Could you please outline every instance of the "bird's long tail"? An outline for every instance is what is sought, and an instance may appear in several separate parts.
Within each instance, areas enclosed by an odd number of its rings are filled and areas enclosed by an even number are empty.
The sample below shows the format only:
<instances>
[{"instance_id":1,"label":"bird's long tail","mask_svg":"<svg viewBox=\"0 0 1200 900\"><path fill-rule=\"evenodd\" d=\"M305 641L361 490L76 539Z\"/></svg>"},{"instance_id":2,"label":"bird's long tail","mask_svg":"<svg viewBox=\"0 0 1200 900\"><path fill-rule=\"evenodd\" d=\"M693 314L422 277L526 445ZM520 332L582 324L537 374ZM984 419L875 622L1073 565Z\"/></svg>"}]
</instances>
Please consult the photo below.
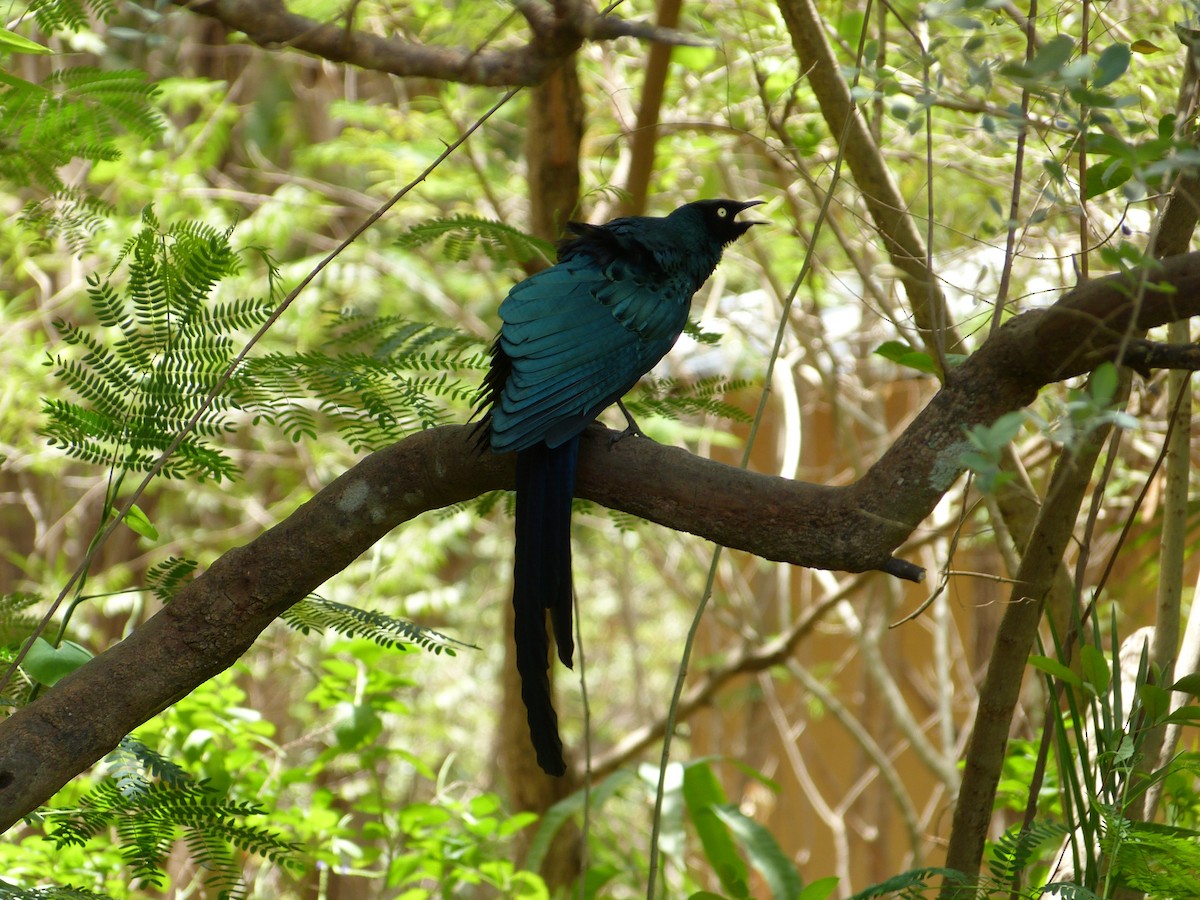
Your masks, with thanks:
<instances>
[{"instance_id":1,"label":"bird's long tail","mask_svg":"<svg viewBox=\"0 0 1200 900\"><path fill-rule=\"evenodd\" d=\"M532 741L540 768L552 775L562 775L566 770L552 702L548 672L548 639L544 614L549 611L560 660L570 668L573 656L570 521L579 439L577 435L560 447L550 448L541 443L518 452L516 466L516 522L513 602L514 606L516 658Z\"/></svg>"}]
</instances>

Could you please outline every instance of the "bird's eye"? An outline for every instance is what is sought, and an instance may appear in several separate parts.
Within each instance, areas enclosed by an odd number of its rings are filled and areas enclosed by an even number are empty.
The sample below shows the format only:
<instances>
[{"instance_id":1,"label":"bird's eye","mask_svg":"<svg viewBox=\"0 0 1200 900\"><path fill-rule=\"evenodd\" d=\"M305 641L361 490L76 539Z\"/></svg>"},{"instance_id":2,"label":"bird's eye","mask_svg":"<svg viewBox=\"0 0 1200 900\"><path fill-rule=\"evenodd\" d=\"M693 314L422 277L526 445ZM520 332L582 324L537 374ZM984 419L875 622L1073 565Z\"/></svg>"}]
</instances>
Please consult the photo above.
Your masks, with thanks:
<instances>
[{"instance_id":1,"label":"bird's eye","mask_svg":"<svg viewBox=\"0 0 1200 900\"><path fill-rule=\"evenodd\" d=\"M728 209L724 207L718 207L716 212L719 218L726 218L728 215Z\"/></svg>"}]
</instances>

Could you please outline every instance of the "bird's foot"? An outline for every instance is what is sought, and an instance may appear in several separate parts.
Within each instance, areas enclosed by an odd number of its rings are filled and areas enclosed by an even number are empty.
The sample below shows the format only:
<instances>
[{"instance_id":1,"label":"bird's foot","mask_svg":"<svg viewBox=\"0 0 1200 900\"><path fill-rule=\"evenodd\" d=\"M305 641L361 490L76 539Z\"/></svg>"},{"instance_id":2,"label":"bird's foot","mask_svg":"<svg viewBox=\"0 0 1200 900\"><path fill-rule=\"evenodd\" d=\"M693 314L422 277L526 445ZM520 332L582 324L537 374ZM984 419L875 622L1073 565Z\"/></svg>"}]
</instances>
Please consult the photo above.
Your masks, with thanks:
<instances>
[{"instance_id":1,"label":"bird's foot","mask_svg":"<svg viewBox=\"0 0 1200 900\"><path fill-rule=\"evenodd\" d=\"M626 419L627 425L626 429L621 432L614 435L609 438L609 446L610 448L625 437L632 436L644 437L645 436L632 415L625 406L622 401L618 400L617 403L618 407Z\"/></svg>"},{"instance_id":2,"label":"bird's foot","mask_svg":"<svg viewBox=\"0 0 1200 900\"><path fill-rule=\"evenodd\" d=\"M620 432L614 434L609 437L608 442L610 448L623 439L630 436L644 437L645 436L638 427L635 425L627 428Z\"/></svg>"}]
</instances>

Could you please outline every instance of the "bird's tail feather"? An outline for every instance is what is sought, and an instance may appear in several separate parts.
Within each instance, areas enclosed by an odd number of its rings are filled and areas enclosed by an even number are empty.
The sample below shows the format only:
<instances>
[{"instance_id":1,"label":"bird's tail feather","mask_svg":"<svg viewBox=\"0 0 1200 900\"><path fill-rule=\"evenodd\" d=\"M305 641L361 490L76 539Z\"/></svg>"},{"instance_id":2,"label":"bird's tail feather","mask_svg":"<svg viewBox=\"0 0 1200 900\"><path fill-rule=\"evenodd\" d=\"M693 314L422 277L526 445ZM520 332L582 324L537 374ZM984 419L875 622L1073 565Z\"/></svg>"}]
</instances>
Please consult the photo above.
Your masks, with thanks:
<instances>
[{"instance_id":1,"label":"bird's tail feather","mask_svg":"<svg viewBox=\"0 0 1200 900\"><path fill-rule=\"evenodd\" d=\"M514 596L516 659L532 740L540 767L550 774L561 775L565 770L555 711L552 705L548 672L548 642L545 615L549 610L560 660L570 668L573 657L570 518L580 437L576 436L557 448L548 448L542 443L518 452L516 468L517 497Z\"/></svg>"}]
</instances>

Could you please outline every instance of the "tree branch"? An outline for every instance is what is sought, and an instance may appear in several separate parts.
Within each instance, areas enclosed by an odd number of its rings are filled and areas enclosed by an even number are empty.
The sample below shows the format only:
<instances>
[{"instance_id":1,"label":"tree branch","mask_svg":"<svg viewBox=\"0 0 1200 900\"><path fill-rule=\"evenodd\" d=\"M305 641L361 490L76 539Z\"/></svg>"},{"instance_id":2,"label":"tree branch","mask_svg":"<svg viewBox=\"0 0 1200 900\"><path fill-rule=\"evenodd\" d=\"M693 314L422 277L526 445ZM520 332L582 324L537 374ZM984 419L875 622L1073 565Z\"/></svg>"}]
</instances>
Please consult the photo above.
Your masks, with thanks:
<instances>
[{"instance_id":1,"label":"tree branch","mask_svg":"<svg viewBox=\"0 0 1200 900\"><path fill-rule=\"evenodd\" d=\"M1074 452L1064 452L1055 465L1047 495L1022 560L992 649L967 750L961 788L954 810L945 867L971 875L979 870L1013 714L1019 699L1024 673L1053 578L1070 542L1098 455L1110 428L1096 428ZM946 881L939 900L958 900L975 896L975 888Z\"/></svg>"},{"instance_id":2,"label":"tree branch","mask_svg":"<svg viewBox=\"0 0 1200 900\"><path fill-rule=\"evenodd\" d=\"M549 5L526 2L515 4L532 32L528 43L516 48L502 50L433 46L357 30L352 23L322 22L291 12L281 0L171 0L178 6L217 20L263 47L288 46L328 60L404 77L425 77L467 84L491 86L532 86L538 84L586 41L606 41L624 37L681 45L705 45L705 40L675 30L599 14L588 3L578 0L568 5L568 15L558 17Z\"/></svg>"},{"instance_id":3,"label":"tree branch","mask_svg":"<svg viewBox=\"0 0 1200 900\"><path fill-rule=\"evenodd\" d=\"M778 4L804 74L832 136L836 141L892 263L896 268L912 311L914 322L930 354L938 360L939 330L945 341L943 349L956 349L962 341L949 321L944 293L934 273L928 269L926 243L873 135L852 96L835 53L826 38L824 21L813 0L779 0Z\"/></svg>"},{"instance_id":4,"label":"tree branch","mask_svg":"<svg viewBox=\"0 0 1200 900\"><path fill-rule=\"evenodd\" d=\"M979 350L951 372L946 384L860 482L838 487L806 484L737 469L645 440L627 440L610 447L606 428L590 428L583 443L577 490L580 497L771 559L811 567L858 572L881 570L914 577L917 567L896 561L891 554L923 520L961 472L966 427L991 423L1003 413L1028 405L1046 383L1085 372L1100 354L1116 355L1126 325L1143 329L1200 314L1200 252L1167 259L1144 286L1134 272L1091 281L1065 295L1054 307L1021 314L993 333ZM6 829L41 804L77 773L113 749L124 735L235 662L280 613L339 572L387 532L421 513L513 485L512 458L473 453L469 426L448 426L421 432L365 458L279 524L245 546L226 553L148 622L0 724L0 829Z\"/></svg>"},{"instance_id":5,"label":"tree branch","mask_svg":"<svg viewBox=\"0 0 1200 900\"><path fill-rule=\"evenodd\" d=\"M1200 371L1200 344L1170 344L1138 339L1132 341L1123 361L1141 375L1157 369Z\"/></svg>"}]
</instances>

